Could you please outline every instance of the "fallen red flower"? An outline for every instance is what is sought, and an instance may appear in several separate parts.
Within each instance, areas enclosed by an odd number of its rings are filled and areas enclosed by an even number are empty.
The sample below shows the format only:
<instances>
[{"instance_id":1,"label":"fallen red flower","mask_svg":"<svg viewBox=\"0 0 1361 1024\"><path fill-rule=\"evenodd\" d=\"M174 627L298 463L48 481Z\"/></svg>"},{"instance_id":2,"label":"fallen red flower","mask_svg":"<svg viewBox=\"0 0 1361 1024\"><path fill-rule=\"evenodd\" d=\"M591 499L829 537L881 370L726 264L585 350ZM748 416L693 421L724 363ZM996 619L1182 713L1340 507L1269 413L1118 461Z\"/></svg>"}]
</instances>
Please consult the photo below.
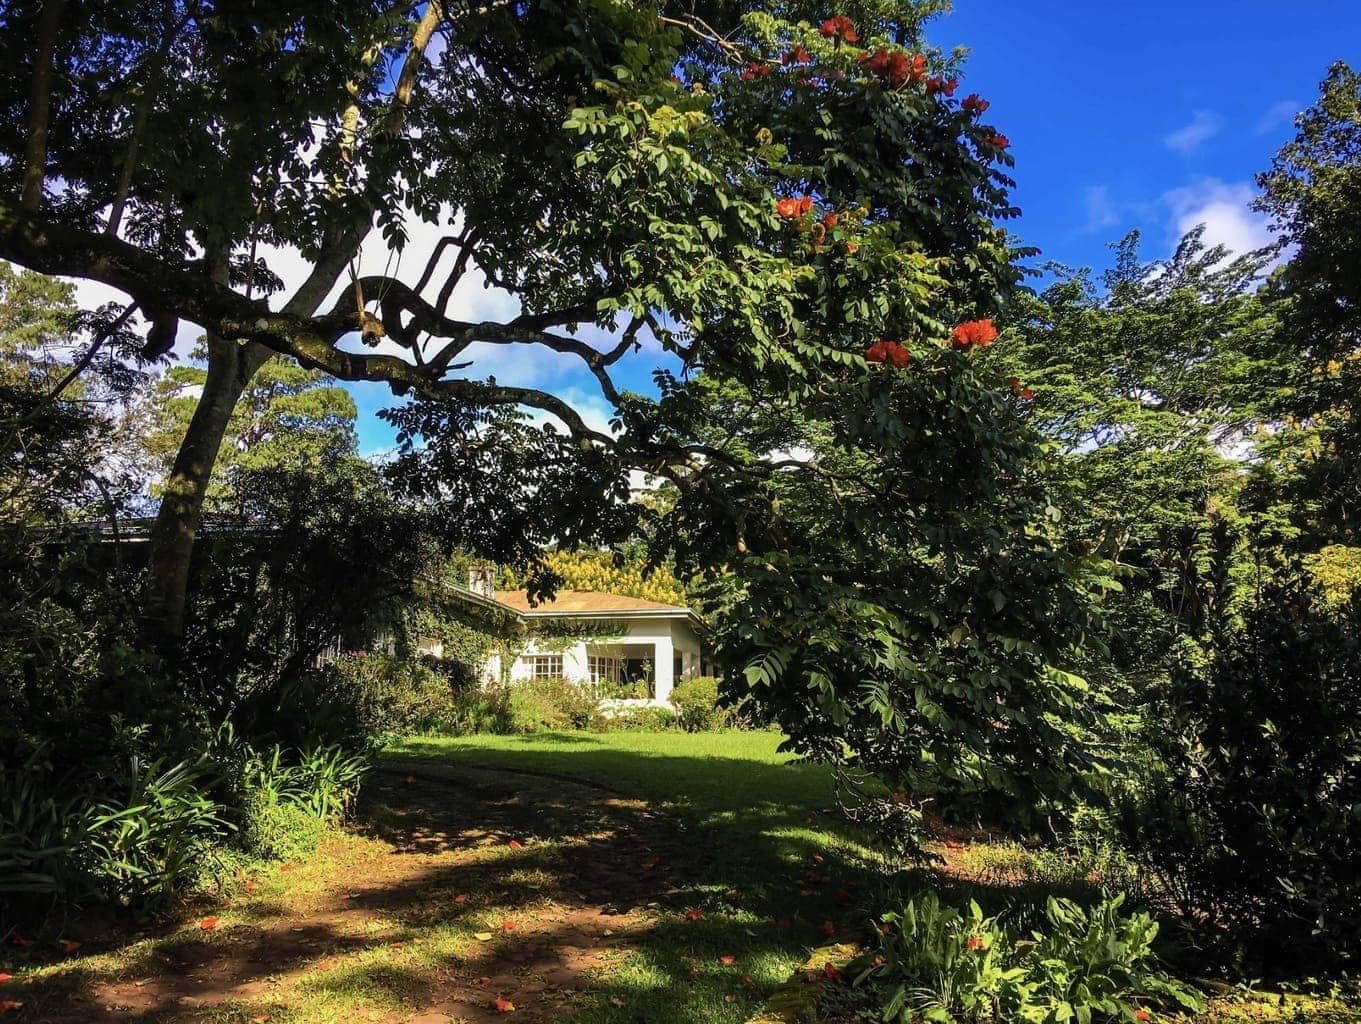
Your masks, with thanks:
<instances>
[{"instance_id":1,"label":"fallen red flower","mask_svg":"<svg viewBox=\"0 0 1361 1024\"><path fill-rule=\"evenodd\" d=\"M218 916L211 916L201 919L198 923L199 930L212 930L217 928L220 920Z\"/></svg>"},{"instance_id":2,"label":"fallen red flower","mask_svg":"<svg viewBox=\"0 0 1361 1024\"><path fill-rule=\"evenodd\" d=\"M840 980L843 976L843 971L833 964L828 963L824 965L823 972L824 976L829 980L833 981Z\"/></svg>"},{"instance_id":3,"label":"fallen red flower","mask_svg":"<svg viewBox=\"0 0 1361 1024\"><path fill-rule=\"evenodd\" d=\"M719 962L725 965L732 965L736 963L736 958L734 955L726 954L718 957Z\"/></svg>"},{"instance_id":4,"label":"fallen red flower","mask_svg":"<svg viewBox=\"0 0 1361 1024\"><path fill-rule=\"evenodd\" d=\"M511 1001L498 996L492 1002L493 1008L499 1013L508 1013L515 1011L515 1004Z\"/></svg>"}]
</instances>

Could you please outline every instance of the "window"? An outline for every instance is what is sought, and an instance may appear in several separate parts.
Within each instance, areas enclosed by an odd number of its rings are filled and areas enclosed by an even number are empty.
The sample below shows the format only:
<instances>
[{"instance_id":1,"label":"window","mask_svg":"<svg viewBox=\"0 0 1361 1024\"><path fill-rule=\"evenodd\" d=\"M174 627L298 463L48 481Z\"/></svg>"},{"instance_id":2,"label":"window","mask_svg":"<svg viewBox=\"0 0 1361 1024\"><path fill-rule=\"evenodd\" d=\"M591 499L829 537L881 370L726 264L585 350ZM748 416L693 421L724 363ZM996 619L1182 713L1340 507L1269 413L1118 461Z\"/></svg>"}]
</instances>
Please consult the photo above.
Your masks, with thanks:
<instances>
[{"instance_id":1,"label":"window","mask_svg":"<svg viewBox=\"0 0 1361 1024\"><path fill-rule=\"evenodd\" d=\"M588 655L588 673L593 682L617 683L621 678L623 667L623 661L620 657L603 655Z\"/></svg>"},{"instance_id":2,"label":"window","mask_svg":"<svg viewBox=\"0 0 1361 1024\"><path fill-rule=\"evenodd\" d=\"M526 655L522 660L528 669L529 676L534 679L559 679L563 677L563 656L559 654Z\"/></svg>"}]
</instances>

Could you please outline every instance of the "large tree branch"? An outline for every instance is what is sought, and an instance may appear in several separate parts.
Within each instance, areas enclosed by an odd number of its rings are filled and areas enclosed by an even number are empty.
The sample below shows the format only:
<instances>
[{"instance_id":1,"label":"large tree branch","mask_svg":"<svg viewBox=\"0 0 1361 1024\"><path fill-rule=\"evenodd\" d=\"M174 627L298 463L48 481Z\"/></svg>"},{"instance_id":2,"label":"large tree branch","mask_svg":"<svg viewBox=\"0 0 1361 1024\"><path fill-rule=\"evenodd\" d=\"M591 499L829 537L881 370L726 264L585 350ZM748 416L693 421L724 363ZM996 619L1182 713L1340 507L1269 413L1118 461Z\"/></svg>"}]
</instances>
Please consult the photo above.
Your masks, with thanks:
<instances>
[{"instance_id":1,"label":"large tree branch","mask_svg":"<svg viewBox=\"0 0 1361 1024\"><path fill-rule=\"evenodd\" d=\"M319 307L356 254L371 225L373 210L367 205L361 213L353 214L335 230L314 262L310 274L284 307L287 312L300 315L311 315ZM430 0L412 32L410 44L389 105L388 111L382 122L382 130L389 135L397 135L404 126L411 98L429 42L444 16L443 0ZM346 109L345 117L358 116L358 105L352 102Z\"/></svg>"},{"instance_id":2,"label":"large tree branch","mask_svg":"<svg viewBox=\"0 0 1361 1024\"><path fill-rule=\"evenodd\" d=\"M337 347L338 340L359 330L358 314L343 301L329 315L309 316L270 310L263 301L248 298L209 276L205 263L190 260L176 267L119 239L45 222L0 199L0 256L45 273L96 280L127 293L144 309L170 310L226 340L253 342L341 380L383 382L399 394L414 392L430 398L449 398L475 405L520 405L546 412L563 422L573 439L628 454L643 469L660 473L663 466L703 467L699 457L745 473L770 469L751 465L721 449L700 444L646 442L628 435L617 439L590 428L570 404L547 392L468 379L444 379L445 365L418 365L392 354L347 352ZM470 323L441 317L405 284L384 278L370 278L367 287L407 301L441 333L470 332L470 338L495 343L534 342L579 357L600 374L632 345L642 321L635 320L612 350L601 352L579 340L549 333L545 326L589 319L596 302L538 314L524 314L505 323ZM610 383L607 397L618 407L622 402Z\"/></svg>"}]
</instances>

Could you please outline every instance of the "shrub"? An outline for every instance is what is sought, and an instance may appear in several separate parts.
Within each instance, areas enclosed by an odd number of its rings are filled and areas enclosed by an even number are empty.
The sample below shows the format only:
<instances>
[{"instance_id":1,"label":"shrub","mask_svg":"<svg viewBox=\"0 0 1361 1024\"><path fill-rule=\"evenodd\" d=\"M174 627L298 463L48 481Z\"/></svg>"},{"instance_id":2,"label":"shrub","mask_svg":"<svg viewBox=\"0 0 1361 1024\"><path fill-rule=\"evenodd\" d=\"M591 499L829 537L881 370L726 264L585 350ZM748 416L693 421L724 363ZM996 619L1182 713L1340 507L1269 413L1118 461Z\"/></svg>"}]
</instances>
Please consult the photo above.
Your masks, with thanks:
<instances>
[{"instance_id":1,"label":"shrub","mask_svg":"<svg viewBox=\"0 0 1361 1024\"><path fill-rule=\"evenodd\" d=\"M1149 1019L1143 1005L1198 1010L1202 1003L1195 991L1159 970L1151 947L1158 925L1146 913L1122 914L1123 897L1106 898L1088 912L1069 900L1048 899L1043 928L1023 937L996 918L986 917L975 901L962 911L942 904L933 892L907 902L903 910L882 915L880 953L861 973L856 982L872 981L885 988L884 1020L905 1024L922 1019L944 1024L971 1024L978 1021L1021 1020L1043 1024L1067 1021L1126 1021Z\"/></svg>"},{"instance_id":2,"label":"shrub","mask_svg":"<svg viewBox=\"0 0 1361 1024\"><path fill-rule=\"evenodd\" d=\"M654 705L642 706L603 707L594 710L587 727L594 732L607 732L624 730L661 731L675 729L678 723L676 713L667 708Z\"/></svg>"},{"instance_id":3,"label":"shrub","mask_svg":"<svg viewBox=\"0 0 1361 1024\"><path fill-rule=\"evenodd\" d=\"M712 677L698 677L676 686L671 692L670 702L677 710L681 727L690 732L709 731L727 724L727 714L718 705L718 681Z\"/></svg>"},{"instance_id":4,"label":"shrub","mask_svg":"<svg viewBox=\"0 0 1361 1024\"><path fill-rule=\"evenodd\" d=\"M598 699L587 690L566 679L539 679L526 681L511 686L508 694L510 727L512 732L523 734L585 728L599 705Z\"/></svg>"},{"instance_id":5,"label":"shrub","mask_svg":"<svg viewBox=\"0 0 1361 1024\"><path fill-rule=\"evenodd\" d=\"M272 801L263 792L252 796L243 810L239 839L242 850L253 858L268 860L291 860L300 858L314 851L326 827L325 821L316 817L299 805Z\"/></svg>"},{"instance_id":6,"label":"shrub","mask_svg":"<svg viewBox=\"0 0 1361 1024\"><path fill-rule=\"evenodd\" d=\"M456 713L450 679L422 661L402 659L379 652L368 652L345 656L325 668L328 675L326 691L332 702L349 710L355 724L354 731L366 737L446 730Z\"/></svg>"},{"instance_id":7,"label":"shrub","mask_svg":"<svg viewBox=\"0 0 1361 1024\"><path fill-rule=\"evenodd\" d=\"M513 732L509 694L507 689L503 687L484 689L473 688L456 690L453 696L451 716L446 725L447 733L454 736L483 734L505 735Z\"/></svg>"},{"instance_id":8,"label":"shrub","mask_svg":"<svg viewBox=\"0 0 1361 1024\"><path fill-rule=\"evenodd\" d=\"M1361 836L1357 824L1361 798L1361 603L1356 599L1332 613L1302 585L1287 581L1271 584L1244 614L1242 626L1223 632L1206 673L1178 679L1148 738L1156 755L1143 789L1124 805L1123 827L1128 844L1191 918L1206 919L1233 942L1229 953L1255 970L1336 969L1356 964L1361 956Z\"/></svg>"},{"instance_id":9,"label":"shrub","mask_svg":"<svg viewBox=\"0 0 1361 1024\"><path fill-rule=\"evenodd\" d=\"M229 727L223 729L218 740L218 757L233 767L234 781L227 799L232 803L239 826L238 846L247 854L267 859L292 859L312 851L327 824L343 818L348 811L369 764L367 754L347 751L336 745L319 745L299 750L286 749L277 744L260 750L234 737Z\"/></svg>"}]
</instances>

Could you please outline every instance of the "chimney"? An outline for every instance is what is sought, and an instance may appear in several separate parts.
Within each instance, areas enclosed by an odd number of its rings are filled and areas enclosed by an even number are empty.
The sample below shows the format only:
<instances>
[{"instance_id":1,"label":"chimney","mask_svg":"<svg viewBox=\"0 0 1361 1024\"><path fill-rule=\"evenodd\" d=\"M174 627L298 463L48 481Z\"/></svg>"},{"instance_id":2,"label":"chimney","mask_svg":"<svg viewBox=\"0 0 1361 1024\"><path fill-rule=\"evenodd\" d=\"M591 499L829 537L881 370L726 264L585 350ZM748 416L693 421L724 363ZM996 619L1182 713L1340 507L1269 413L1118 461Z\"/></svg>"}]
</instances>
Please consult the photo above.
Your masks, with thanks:
<instances>
[{"instance_id":1,"label":"chimney","mask_svg":"<svg viewBox=\"0 0 1361 1024\"><path fill-rule=\"evenodd\" d=\"M496 570L494 566L486 563L476 563L469 568L468 581L468 589L475 594L491 599L494 595Z\"/></svg>"}]
</instances>

